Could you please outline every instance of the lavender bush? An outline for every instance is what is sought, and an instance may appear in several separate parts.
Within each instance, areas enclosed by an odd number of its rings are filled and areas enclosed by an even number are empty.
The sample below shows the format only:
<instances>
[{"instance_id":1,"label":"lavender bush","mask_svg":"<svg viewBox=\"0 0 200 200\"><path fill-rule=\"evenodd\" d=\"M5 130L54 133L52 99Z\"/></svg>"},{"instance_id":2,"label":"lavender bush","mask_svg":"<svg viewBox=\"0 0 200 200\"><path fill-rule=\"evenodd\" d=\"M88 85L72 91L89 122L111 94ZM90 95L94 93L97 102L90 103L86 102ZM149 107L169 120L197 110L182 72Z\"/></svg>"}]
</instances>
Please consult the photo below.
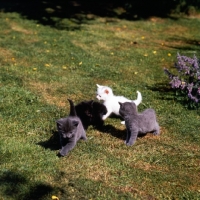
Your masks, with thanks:
<instances>
[{"instance_id":1,"label":"lavender bush","mask_svg":"<svg viewBox=\"0 0 200 200\"><path fill-rule=\"evenodd\" d=\"M186 56L182 56L179 54L177 54L177 62L175 63L175 67L178 71L178 75L175 75L171 73L168 69L164 69L165 73L167 74L171 81L170 82L171 87L175 90L177 94L179 94L183 95L186 99L188 104L187 105L192 108L197 107L199 106L200 98L200 60L195 56L192 58Z\"/></svg>"}]
</instances>

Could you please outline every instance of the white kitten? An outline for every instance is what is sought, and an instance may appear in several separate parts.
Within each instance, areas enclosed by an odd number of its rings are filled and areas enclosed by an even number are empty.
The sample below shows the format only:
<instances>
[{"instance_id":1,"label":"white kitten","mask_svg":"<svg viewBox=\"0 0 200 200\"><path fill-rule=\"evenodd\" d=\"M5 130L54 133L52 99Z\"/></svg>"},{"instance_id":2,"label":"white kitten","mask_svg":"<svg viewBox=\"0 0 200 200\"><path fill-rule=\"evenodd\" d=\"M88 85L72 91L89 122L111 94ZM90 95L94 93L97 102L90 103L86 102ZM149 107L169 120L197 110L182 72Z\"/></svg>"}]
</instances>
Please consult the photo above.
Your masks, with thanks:
<instances>
[{"instance_id":1,"label":"white kitten","mask_svg":"<svg viewBox=\"0 0 200 200\"><path fill-rule=\"evenodd\" d=\"M115 96L111 88L107 86L102 86L97 84L97 94L96 98L99 100L102 100L104 105L105 105L107 109L107 113L104 115L103 115L102 119L104 120L108 117L113 113L116 115L120 115L119 112L120 107L119 102L123 103L126 102L134 102L136 105L137 106L141 103L142 99L141 93L138 90L137 93L138 95L136 100L130 100L128 99L123 96ZM125 122L120 122L123 124L125 124Z\"/></svg>"}]
</instances>

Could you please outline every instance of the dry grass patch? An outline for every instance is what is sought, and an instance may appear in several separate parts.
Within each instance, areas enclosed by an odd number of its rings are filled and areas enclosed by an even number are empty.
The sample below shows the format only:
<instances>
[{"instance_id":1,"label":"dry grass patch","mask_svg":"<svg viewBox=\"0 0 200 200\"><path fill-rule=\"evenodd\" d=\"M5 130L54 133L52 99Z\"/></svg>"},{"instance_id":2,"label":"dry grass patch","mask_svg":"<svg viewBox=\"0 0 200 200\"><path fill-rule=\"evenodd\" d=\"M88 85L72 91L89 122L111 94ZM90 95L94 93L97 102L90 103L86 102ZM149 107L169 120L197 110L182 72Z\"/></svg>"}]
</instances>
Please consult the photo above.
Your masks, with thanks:
<instances>
[{"instance_id":1,"label":"dry grass patch","mask_svg":"<svg viewBox=\"0 0 200 200\"><path fill-rule=\"evenodd\" d=\"M97 44L101 49L110 50L112 49L110 45L106 44L105 40L104 42L102 41L97 41Z\"/></svg>"},{"instance_id":2,"label":"dry grass patch","mask_svg":"<svg viewBox=\"0 0 200 200\"><path fill-rule=\"evenodd\" d=\"M163 173L167 173L171 170L166 166L160 166L155 164L151 164L147 162L141 161L136 161L138 162L131 163L130 166L136 169L138 169L149 172L151 171L153 172L157 171L156 172L158 171Z\"/></svg>"},{"instance_id":3,"label":"dry grass patch","mask_svg":"<svg viewBox=\"0 0 200 200\"><path fill-rule=\"evenodd\" d=\"M171 25L173 26L168 26L170 27L166 28L165 33L166 34L170 36L173 36L174 38L174 35L178 35L179 36L184 34L184 35L188 34L189 30L188 27L184 27L180 25Z\"/></svg>"},{"instance_id":4,"label":"dry grass patch","mask_svg":"<svg viewBox=\"0 0 200 200\"><path fill-rule=\"evenodd\" d=\"M7 64L11 64L9 63L15 64L15 59L13 53L9 50L4 48L0 48L0 59L2 59L2 64L6 65Z\"/></svg>"},{"instance_id":5,"label":"dry grass patch","mask_svg":"<svg viewBox=\"0 0 200 200\"><path fill-rule=\"evenodd\" d=\"M26 27L26 29L21 26L17 23L9 21L9 24L12 30L25 34L33 34L34 33L33 30L28 30Z\"/></svg>"},{"instance_id":6,"label":"dry grass patch","mask_svg":"<svg viewBox=\"0 0 200 200\"><path fill-rule=\"evenodd\" d=\"M138 188L142 187L140 185L137 189L136 187L136 184L133 182L132 184L125 186L111 187L114 188L115 191L119 193L120 192L122 192L126 194L127 193L131 193L132 195L132 197L133 195L135 199L152 200L156 200L158 198L151 196L153 195L147 194L143 190L139 190Z\"/></svg>"},{"instance_id":7,"label":"dry grass patch","mask_svg":"<svg viewBox=\"0 0 200 200\"><path fill-rule=\"evenodd\" d=\"M108 43L108 41L98 41L89 43L89 46L88 43L84 43L82 42L81 44L81 41L74 40L70 41L76 46L81 48L85 51L90 54L91 52L91 50L100 55L102 54L100 52L98 53L99 50L106 50L108 51L112 49L112 48Z\"/></svg>"},{"instance_id":8,"label":"dry grass patch","mask_svg":"<svg viewBox=\"0 0 200 200\"><path fill-rule=\"evenodd\" d=\"M82 93L70 94L70 96L66 90L66 94L58 94L57 91L58 88L61 88L65 86L65 84L53 82L54 83L50 83L38 82L40 81L35 82L29 81L31 82L27 82L26 87L27 87L33 92L37 94L45 100L45 102L51 105L56 105L57 107L64 108L67 110L69 110L69 104L67 100L69 98L73 100L75 104L79 102L81 100L79 99L84 99L84 95Z\"/></svg>"},{"instance_id":9,"label":"dry grass patch","mask_svg":"<svg viewBox=\"0 0 200 200\"><path fill-rule=\"evenodd\" d=\"M36 81L38 82L29 82L26 86L43 98L48 104L55 105L59 107L69 107L66 100L67 96L65 95L57 95L55 96L51 93L55 93L56 85L56 83L47 83Z\"/></svg>"}]
</instances>

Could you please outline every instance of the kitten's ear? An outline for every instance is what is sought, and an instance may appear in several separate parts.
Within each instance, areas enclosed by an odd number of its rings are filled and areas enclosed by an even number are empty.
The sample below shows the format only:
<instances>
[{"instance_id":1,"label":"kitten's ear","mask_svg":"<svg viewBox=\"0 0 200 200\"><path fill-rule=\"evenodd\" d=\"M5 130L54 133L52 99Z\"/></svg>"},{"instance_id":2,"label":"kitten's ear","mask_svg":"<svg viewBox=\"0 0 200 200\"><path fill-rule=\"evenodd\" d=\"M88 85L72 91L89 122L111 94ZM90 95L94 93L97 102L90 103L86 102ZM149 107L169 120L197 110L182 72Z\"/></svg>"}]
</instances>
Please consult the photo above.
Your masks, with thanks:
<instances>
[{"instance_id":1,"label":"kitten's ear","mask_svg":"<svg viewBox=\"0 0 200 200\"><path fill-rule=\"evenodd\" d=\"M120 106L124 105L120 102L118 102Z\"/></svg>"},{"instance_id":2,"label":"kitten's ear","mask_svg":"<svg viewBox=\"0 0 200 200\"><path fill-rule=\"evenodd\" d=\"M79 123L79 121L78 120L74 120L73 119L72 124L77 127Z\"/></svg>"},{"instance_id":3,"label":"kitten's ear","mask_svg":"<svg viewBox=\"0 0 200 200\"><path fill-rule=\"evenodd\" d=\"M104 90L104 93L109 94L109 90L105 89L107 90Z\"/></svg>"},{"instance_id":4,"label":"kitten's ear","mask_svg":"<svg viewBox=\"0 0 200 200\"><path fill-rule=\"evenodd\" d=\"M101 85L97 84L96 84L98 88L103 87Z\"/></svg>"},{"instance_id":5,"label":"kitten's ear","mask_svg":"<svg viewBox=\"0 0 200 200\"><path fill-rule=\"evenodd\" d=\"M93 106L94 100L92 100L88 102L91 106Z\"/></svg>"},{"instance_id":6,"label":"kitten's ear","mask_svg":"<svg viewBox=\"0 0 200 200\"><path fill-rule=\"evenodd\" d=\"M56 121L57 125L62 126L63 124L64 119L62 118L60 119L59 119Z\"/></svg>"},{"instance_id":7,"label":"kitten's ear","mask_svg":"<svg viewBox=\"0 0 200 200\"><path fill-rule=\"evenodd\" d=\"M62 129L63 123L62 124L61 120L57 120L56 123L57 129Z\"/></svg>"}]
</instances>

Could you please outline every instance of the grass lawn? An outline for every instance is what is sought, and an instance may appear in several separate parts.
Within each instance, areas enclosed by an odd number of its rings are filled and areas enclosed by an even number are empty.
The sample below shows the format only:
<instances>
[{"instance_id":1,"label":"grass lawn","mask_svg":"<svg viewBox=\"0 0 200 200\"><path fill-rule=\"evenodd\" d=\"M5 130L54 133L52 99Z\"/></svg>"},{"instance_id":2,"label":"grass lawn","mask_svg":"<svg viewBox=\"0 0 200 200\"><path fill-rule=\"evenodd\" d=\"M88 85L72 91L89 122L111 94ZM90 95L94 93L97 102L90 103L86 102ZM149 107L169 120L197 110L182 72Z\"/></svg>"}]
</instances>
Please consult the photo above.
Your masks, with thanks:
<instances>
[{"instance_id":1,"label":"grass lawn","mask_svg":"<svg viewBox=\"0 0 200 200\"><path fill-rule=\"evenodd\" d=\"M34 20L27 19L16 12L2 12L0 14L0 148L0 200L49 200L53 194L61 200L74 199L100 200L115 199L139 199L143 200L166 199L188 199L195 200L200 199L200 120L199 111L186 109L183 102L179 101L170 89L168 77L163 73L164 66L172 71L177 53L184 55L200 57L200 18L163 18L153 17L145 20L131 21L121 19L92 16L92 20L86 20L80 24L73 19L54 19L61 28L43 25ZM71 99L76 103L85 100L95 99L96 84L107 85L113 88L114 93L134 100L138 89L143 95L143 103L138 106L139 111L149 108L155 108L162 131L159 137L151 134L138 138L135 145L128 147L123 143L126 133L125 126L120 124L120 119L110 118L105 121L105 126L102 132L90 127L87 132L88 142L79 141L76 147L64 158L58 158L59 142L56 133L55 120L68 115L69 109L67 98Z\"/></svg>"}]
</instances>

